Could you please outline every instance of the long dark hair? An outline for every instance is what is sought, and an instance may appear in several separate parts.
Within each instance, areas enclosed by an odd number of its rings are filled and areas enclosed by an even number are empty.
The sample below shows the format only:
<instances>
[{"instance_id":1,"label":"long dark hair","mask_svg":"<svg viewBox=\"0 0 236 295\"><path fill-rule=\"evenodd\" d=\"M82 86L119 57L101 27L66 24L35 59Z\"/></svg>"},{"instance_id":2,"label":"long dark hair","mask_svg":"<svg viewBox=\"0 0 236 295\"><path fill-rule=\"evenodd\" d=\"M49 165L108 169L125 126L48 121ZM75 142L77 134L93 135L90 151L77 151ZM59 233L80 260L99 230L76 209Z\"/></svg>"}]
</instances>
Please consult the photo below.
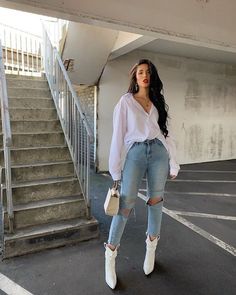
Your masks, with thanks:
<instances>
[{"instance_id":1,"label":"long dark hair","mask_svg":"<svg viewBox=\"0 0 236 295\"><path fill-rule=\"evenodd\" d=\"M169 107L168 106L165 102L164 95L160 92L163 92L163 85L162 81L161 81L156 68L152 62L147 59L141 59L138 63L134 65L130 72L130 84L128 90L128 92L134 94L138 92L139 91L136 78L136 74L138 66L142 64L147 64L149 68L150 74L149 96L150 99L156 108L157 108L159 115L158 123L163 134L166 138L168 136L167 123L168 115L168 111Z\"/></svg>"}]
</instances>

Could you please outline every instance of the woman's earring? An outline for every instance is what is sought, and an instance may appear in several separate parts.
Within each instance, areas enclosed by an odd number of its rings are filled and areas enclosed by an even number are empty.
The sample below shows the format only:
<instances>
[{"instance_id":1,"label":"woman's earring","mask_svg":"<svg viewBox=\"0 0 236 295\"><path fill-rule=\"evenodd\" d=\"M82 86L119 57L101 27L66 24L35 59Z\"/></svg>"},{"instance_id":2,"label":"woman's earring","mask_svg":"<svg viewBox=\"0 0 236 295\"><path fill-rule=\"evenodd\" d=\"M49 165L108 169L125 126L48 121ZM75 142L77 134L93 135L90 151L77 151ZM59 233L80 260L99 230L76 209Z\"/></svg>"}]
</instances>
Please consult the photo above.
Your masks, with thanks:
<instances>
[{"instance_id":1,"label":"woman's earring","mask_svg":"<svg viewBox=\"0 0 236 295\"><path fill-rule=\"evenodd\" d=\"M136 82L135 87L135 91L138 92L139 88L138 84Z\"/></svg>"}]
</instances>

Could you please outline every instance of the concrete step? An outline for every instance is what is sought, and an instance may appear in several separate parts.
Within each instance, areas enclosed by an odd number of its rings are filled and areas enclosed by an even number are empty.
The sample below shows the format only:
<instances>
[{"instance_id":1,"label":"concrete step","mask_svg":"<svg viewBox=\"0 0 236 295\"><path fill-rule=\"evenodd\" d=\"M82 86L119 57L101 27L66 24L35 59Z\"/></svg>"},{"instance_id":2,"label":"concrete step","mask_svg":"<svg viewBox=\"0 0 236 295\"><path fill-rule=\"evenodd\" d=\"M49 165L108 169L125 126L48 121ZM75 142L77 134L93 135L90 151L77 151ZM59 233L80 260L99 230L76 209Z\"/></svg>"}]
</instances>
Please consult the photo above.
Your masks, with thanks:
<instances>
[{"instance_id":1,"label":"concrete step","mask_svg":"<svg viewBox=\"0 0 236 295\"><path fill-rule=\"evenodd\" d=\"M49 199L57 198L58 196L65 197L69 195L77 195L81 194L81 189L77 178L71 177L63 177L65 178L48 179L32 181L16 183L12 183L12 190L13 204L16 205L21 204L25 204L31 202ZM5 185L3 185L3 205L6 206L6 192Z\"/></svg>"},{"instance_id":2,"label":"concrete step","mask_svg":"<svg viewBox=\"0 0 236 295\"><path fill-rule=\"evenodd\" d=\"M12 133L34 133L45 132L46 129L49 132L54 132L63 130L61 128L60 121L56 119L53 120L43 120L45 121L37 120L29 120L25 121L21 120L15 120L10 122L11 124L11 129ZM2 121L0 121L0 130L2 133Z\"/></svg>"},{"instance_id":3,"label":"concrete step","mask_svg":"<svg viewBox=\"0 0 236 295\"><path fill-rule=\"evenodd\" d=\"M79 195L77 196L70 196L55 198L54 199L31 202L26 204L18 205L14 205L14 227L16 230L22 228L38 225L56 222L57 221L68 220L76 218L86 218L86 207L84 199ZM7 232L8 228L8 222L7 213L4 209L4 228Z\"/></svg>"},{"instance_id":4,"label":"concrete step","mask_svg":"<svg viewBox=\"0 0 236 295\"><path fill-rule=\"evenodd\" d=\"M8 97L42 97L46 97L50 98L51 97L51 93L50 93L49 89L35 88L35 89L23 87L12 87L8 89Z\"/></svg>"},{"instance_id":5,"label":"concrete step","mask_svg":"<svg viewBox=\"0 0 236 295\"><path fill-rule=\"evenodd\" d=\"M41 163L26 165L12 165L11 168L12 182L29 181L34 180L38 180L54 178L61 177L73 177L74 175L74 166L72 161L65 161L61 162L53 162ZM5 183L5 168L3 168L3 173L2 182Z\"/></svg>"},{"instance_id":6,"label":"concrete step","mask_svg":"<svg viewBox=\"0 0 236 295\"><path fill-rule=\"evenodd\" d=\"M41 250L41 249L58 247L70 243L93 238L98 236L98 223L95 219L87 220L87 208L78 179L75 176L74 167L65 140L47 82L44 77L40 78L30 77L23 77L8 75L8 85L9 107L13 142L11 150L12 170L12 196L14 207L14 234L8 234L8 222L6 190L4 182L2 186L3 222L4 231L3 244L3 258L11 257ZM3 164L3 150L0 151L0 164ZM0 134L0 148L2 149L2 134Z\"/></svg>"},{"instance_id":7,"label":"concrete step","mask_svg":"<svg viewBox=\"0 0 236 295\"><path fill-rule=\"evenodd\" d=\"M32 97L26 98L20 98L12 97L10 98L9 99L9 108L20 108L33 109L37 109L44 108L42 109L49 108L53 108L55 107L54 102L52 98L30 98Z\"/></svg>"},{"instance_id":8,"label":"concrete step","mask_svg":"<svg viewBox=\"0 0 236 295\"><path fill-rule=\"evenodd\" d=\"M88 240L92 238L97 238L99 234L98 225L97 220L93 219L88 220L86 219L79 218L71 220L59 222L46 225L35 226L25 229L18 230L15 234L11 235L5 235L3 244L3 258L8 258L21 255L28 253L33 253L45 249L54 248L65 245L79 242L84 240Z\"/></svg>"},{"instance_id":9,"label":"concrete step","mask_svg":"<svg viewBox=\"0 0 236 295\"><path fill-rule=\"evenodd\" d=\"M6 75L6 80L10 79L23 80L27 80L42 81L46 81L45 74L43 73L41 73L41 76L35 76L23 75L7 74Z\"/></svg>"},{"instance_id":10,"label":"concrete step","mask_svg":"<svg viewBox=\"0 0 236 295\"><path fill-rule=\"evenodd\" d=\"M19 148L15 148L11 149L11 165L22 164L45 163L50 162L63 161L67 161L71 160L70 154L68 149L67 146L55 146L50 147L39 147ZM4 161L4 151L0 149L0 165L4 166L3 165Z\"/></svg>"},{"instance_id":11,"label":"concrete step","mask_svg":"<svg viewBox=\"0 0 236 295\"><path fill-rule=\"evenodd\" d=\"M57 113L55 108L37 108L39 109L33 108L9 108L10 118L10 120L53 120L58 119L57 117ZM1 115L0 117L1 119Z\"/></svg>"},{"instance_id":12,"label":"concrete step","mask_svg":"<svg viewBox=\"0 0 236 295\"><path fill-rule=\"evenodd\" d=\"M52 146L63 145L65 144L65 140L63 132L62 131L60 132L32 133L14 133L12 134L13 144L12 148L23 147L33 147ZM3 139L1 134L0 139L0 148L4 147L3 146Z\"/></svg>"},{"instance_id":13,"label":"concrete step","mask_svg":"<svg viewBox=\"0 0 236 295\"><path fill-rule=\"evenodd\" d=\"M30 79L20 78L22 79L16 78L8 78L7 76L7 85L8 89L13 87L34 88L40 88L49 90L49 87L47 81L45 80L39 79L41 80L35 79Z\"/></svg>"}]
</instances>

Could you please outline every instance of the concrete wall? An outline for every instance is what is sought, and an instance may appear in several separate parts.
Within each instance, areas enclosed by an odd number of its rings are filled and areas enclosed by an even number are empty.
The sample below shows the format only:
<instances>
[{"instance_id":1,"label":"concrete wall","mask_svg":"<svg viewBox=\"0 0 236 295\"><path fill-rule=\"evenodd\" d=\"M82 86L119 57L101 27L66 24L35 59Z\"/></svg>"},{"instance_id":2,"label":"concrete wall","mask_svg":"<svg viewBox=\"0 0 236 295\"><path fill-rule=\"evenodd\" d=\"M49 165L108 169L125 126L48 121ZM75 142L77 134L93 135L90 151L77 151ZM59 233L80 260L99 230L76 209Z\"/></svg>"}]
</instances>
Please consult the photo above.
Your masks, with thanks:
<instances>
[{"instance_id":1,"label":"concrete wall","mask_svg":"<svg viewBox=\"0 0 236 295\"><path fill-rule=\"evenodd\" d=\"M79 98L80 102L82 105L83 110L85 113L89 123L92 130L94 130L95 126L94 116L95 104L95 86L89 86L86 85L82 86L74 86L74 87Z\"/></svg>"},{"instance_id":2,"label":"concrete wall","mask_svg":"<svg viewBox=\"0 0 236 295\"><path fill-rule=\"evenodd\" d=\"M155 63L158 68L160 76L164 84L165 96L167 102L170 108L170 114L175 135L177 141L178 157L180 163L189 163L228 159L236 158L236 130L235 126L236 120L236 66L227 65L218 63L203 62L203 61L159 54L142 51L136 51L109 62L106 67L100 82L100 88L98 96L98 145L97 150L98 156L99 170L104 171L108 170L108 160L109 150L112 132L112 115L113 109L122 94L126 92L129 83L128 72L132 65L140 58L144 57L149 58Z\"/></svg>"}]
</instances>

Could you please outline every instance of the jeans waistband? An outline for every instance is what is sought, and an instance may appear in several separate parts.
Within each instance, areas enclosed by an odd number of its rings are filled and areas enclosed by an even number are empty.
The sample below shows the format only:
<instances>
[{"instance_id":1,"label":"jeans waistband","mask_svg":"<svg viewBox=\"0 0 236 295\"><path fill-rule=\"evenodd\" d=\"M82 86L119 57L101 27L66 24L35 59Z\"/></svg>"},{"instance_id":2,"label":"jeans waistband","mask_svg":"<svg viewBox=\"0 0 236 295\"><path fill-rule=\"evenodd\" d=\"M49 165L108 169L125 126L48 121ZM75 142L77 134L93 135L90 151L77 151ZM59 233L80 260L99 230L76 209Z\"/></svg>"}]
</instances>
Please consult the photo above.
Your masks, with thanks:
<instances>
[{"instance_id":1,"label":"jeans waistband","mask_svg":"<svg viewBox=\"0 0 236 295\"><path fill-rule=\"evenodd\" d=\"M140 144L145 144L149 145L155 143L159 141L159 139L155 138L150 140L148 139L144 140L146 141L140 142L135 142L135 145Z\"/></svg>"}]
</instances>

